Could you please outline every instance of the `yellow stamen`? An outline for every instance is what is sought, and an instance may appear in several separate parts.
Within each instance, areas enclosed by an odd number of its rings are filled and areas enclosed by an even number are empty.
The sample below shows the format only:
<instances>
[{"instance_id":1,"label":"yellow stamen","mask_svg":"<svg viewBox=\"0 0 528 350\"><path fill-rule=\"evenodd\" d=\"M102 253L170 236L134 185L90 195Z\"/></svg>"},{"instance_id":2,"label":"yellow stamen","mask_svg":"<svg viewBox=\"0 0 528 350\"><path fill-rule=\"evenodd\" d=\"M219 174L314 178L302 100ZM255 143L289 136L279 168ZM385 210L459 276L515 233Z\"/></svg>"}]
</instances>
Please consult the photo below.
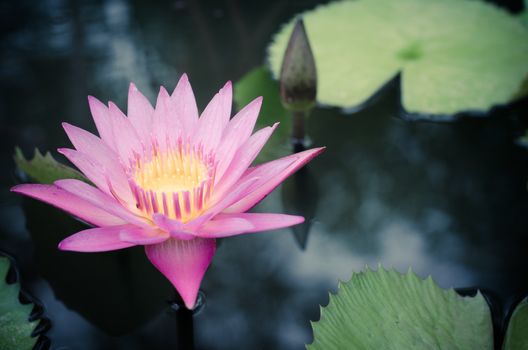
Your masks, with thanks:
<instances>
[{"instance_id":1,"label":"yellow stamen","mask_svg":"<svg viewBox=\"0 0 528 350\"><path fill-rule=\"evenodd\" d=\"M162 213L171 218L186 222L195 218L202 213L210 193L213 175L211 164L205 161L203 155L199 152L179 147L178 149L168 150L163 153L156 152L150 160L138 160L132 175L133 184L131 184L139 209L149 216L155 213Z\"/></svg>"}]
</instances>

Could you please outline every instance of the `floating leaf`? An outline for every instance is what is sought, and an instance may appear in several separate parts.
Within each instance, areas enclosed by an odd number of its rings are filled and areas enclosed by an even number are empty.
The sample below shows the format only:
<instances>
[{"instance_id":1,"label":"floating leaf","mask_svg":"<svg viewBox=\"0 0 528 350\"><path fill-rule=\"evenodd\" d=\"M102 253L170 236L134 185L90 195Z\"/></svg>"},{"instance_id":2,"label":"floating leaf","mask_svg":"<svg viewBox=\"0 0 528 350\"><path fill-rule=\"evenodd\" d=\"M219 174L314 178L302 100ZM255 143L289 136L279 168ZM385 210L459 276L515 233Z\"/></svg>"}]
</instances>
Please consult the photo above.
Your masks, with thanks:
<instances>
[{"instance_id":1,"label":"floating leaf","mask_svg":"<svg viewBox=\"0 0 528 350\"><path fill-rule=\"evenodd\" d=\"M259 96L263 96L263 103L255 129L259 129L268 126L273 125L276 121L281 123L257 158L257 162L261 162L271 160L290 153L289 144L289 138L292 126L291 115L282 105L280 99L278 82L274 81L264 66L260 66L252 70L239 80L234 86L234 100L238 108L243 107L251 101Z\"/></svg>"},{"instance_id":2,"label":"floating leaf","mask_svg":"<svg viewBox=\"0 0 528 350\"><path fill-rule=\"evenodd\" d=\"M320 103L350 108L363 104L377 91L401 72L402 104L408 112L430 115L448 115L464 111L486 111L492 106L507 103L518 97L528 73L528 30L519 20L494 6L481 1L459 0L427 1L419 0L359 0L335 2L305 13L303 17L315 57L318 73L318 99ZM269 48L269 61L274 77L278 76L287 41L292 29L291 21L275 37Z\"/></svg>"},{"instance_id":3,"label":"floating leaf","mask_svg":"<svg viewBox=\"0 0 528 350\"><path fill-rule=\"evenodd\" d=\"M528 349L528 301L525 299L516 307L511 317L506 334L504 346L504 350L524 350Z\"/></svg>"},{"instance_id":4,"label":"floating leaf","mask_svg":"<svg viewBox=\"0 0 528 350\"><path fill-rule=\"evenodd\" d=\"M20 287L18 283L12 284L7 284L6 278L9 268L9 259L5 257L0 257L0 349L5 350L19 350L32 349L38 339L30 336L37 325L38 321L29 322L29 317L33 308L33 304L21 304L18 298L20 291Z\"/></svg>"},{"instance_id":5,"label":"floating leaf","mask_svg":"<svg viewBox=\"0 0 528 350\"><path fill-rule=\"evenodd\" d=\"M35 149L33 158L30 160L26 159L20 148L16 147L14 158L17 167L25 173L31 178L39 183L48 184L52 183L57 180L64 179L77 179L82 181L89 182L80 172L70 167L56 161L48 151L44 156L43 156L38 149Z\"/></svg>"},{"instance_id":6,"label":"floating leaf","mask_svg":"<svg viewBox=\"0 0 528 350\"><path fill-rule=\"evenodd\" d=\"M337 349L421 349L493 349L491 316L486 301L479 292L473 297L461 297L453 289L443 290L435 284L430 277L423 281L410 271L404 276L392 269L388 271L381 267L376 271L368 270L353 275L350 281L339 285L338 293L330 296L329 305L321 309L321 320L313 323L314 341L307 349L322 349L328 350Z\"/></svg>"}]
</instances>

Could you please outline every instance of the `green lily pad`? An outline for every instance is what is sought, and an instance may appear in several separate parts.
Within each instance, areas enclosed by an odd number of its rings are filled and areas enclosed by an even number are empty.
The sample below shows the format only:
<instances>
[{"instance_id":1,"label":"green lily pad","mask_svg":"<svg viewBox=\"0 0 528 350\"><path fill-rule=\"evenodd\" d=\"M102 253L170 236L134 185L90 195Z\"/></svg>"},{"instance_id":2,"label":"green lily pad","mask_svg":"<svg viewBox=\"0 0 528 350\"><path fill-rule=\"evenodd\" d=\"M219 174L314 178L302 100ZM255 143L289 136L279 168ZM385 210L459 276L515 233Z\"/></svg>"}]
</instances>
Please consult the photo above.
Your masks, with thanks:
<instances>
[{"instance_id":1,"label":"green lily pad","mask_svg":"<svg viewBox=\"0 0 528 350\"><path fill-rule=\"evenodd\" d=\"M524 350L528 349L528 301L525 299L517 306L513 313L509 323L505 339L504 350Z\"/></svg>"},{"instance_id":2,"label":"green lily pad","mask_svg":"<svg viewBox=\"0 0 528 350\"><path fill-rule=\"evenodd\" d=\"M318 73L318 99L319 103L347 108L356 108L366 102L382 87L401 72L402 105L408 112L444 116L466 111L484 112L493 106L507 103L517 98L523 93L523 83L528 76L528 30L519 19L494 6L481 1L459 0L426 1L421 0L358 0L336 2L302 14L314 54ZM283 27L274 38L268 49L270 66L274 76L278 77L284 52L292 27L293 21Z\"/></svg>"},{"instance_id":3,"label":"green lily pad","mask_svg":"<svg viewBox=\"0 0 528 350\"><path fill-rule=\"evenodd\" d=\"M264 66L260 66L250 71L237 82L234 85L234 100L237 108L240 109L259 96L263 96L263 101L260 113L255 128L255 130L280 122L280 124L257 158L257 163L268 161L287 155L291 152L289 142L292 126L292 118L291 113L284 108L280 100L279 87L277 82L273 80L270 74Z\"/></svg>"},{"instance_id":4,"label":"green lily pad","mask_svg":"<svg viewBox=\"0 0 528 350\"><path fill-rule=\"evenodd\" d=\"M453 289L444 290L437 286L430 277L423 281L411 271L403 275L393 269L387 270L381 267L376 271L368 270L352 276L350 282L340 283L337 295L330 295L329 305L321 309L320 321L313 323L314 342L306 347L313 350L320 349L330 350L335 349L410 349L493 349L491 316L487 303L479 292L473 297L461 297Z\"/></svg>"},{"instance_id":5,"label":"green lily pad","mask_svg":"<svg viewBox=\"0 0 528 350\"><path fill-rule=\"evenodd\" d=\"M19 350L32 349L36 342L37 338L30 337L33 331L37 325L38 321L29 322L28 318L33 308L33 304L21 304L18 299L20 288L19 283L11 284L7 284L6 278L9 268L9 259L4 257L0 257L0 349L7 350Z\"/></svg>"},{"instance_id":6,"label":"green lily pad","mask_svg":"<svg viewBox=\"0 0 528 350\"><path fill-rule=\"evenodd\" d=\"M20 148L16 147L15 150L14 160L18 168L28 175L30 178L39 183L46 184L50 184L61 179L77 179L89 183L89 180L82 174L78 171L70 167L56 161L48 151L45 155L42 155L38 149L35 149L33 158L30 160L26 159Z\"/></svg>"}]
</instances>

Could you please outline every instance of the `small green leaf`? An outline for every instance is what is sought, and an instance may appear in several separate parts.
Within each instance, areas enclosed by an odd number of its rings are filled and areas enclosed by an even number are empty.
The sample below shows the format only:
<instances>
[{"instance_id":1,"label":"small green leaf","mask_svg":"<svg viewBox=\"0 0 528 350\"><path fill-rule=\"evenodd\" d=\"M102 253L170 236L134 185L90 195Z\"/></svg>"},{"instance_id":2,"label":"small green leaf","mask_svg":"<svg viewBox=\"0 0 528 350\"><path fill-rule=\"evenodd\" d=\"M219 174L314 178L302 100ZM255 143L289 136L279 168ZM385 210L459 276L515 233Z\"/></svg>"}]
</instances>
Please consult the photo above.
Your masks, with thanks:
<instances>
[{"instance_id":1,"label":"small green leaf","mask_svg":"<svg viewBox=\"0 0 528 350\"><path fill-rule=\"evenodd\" d=\"M5 350L19 350L32 349L37 339L30 336L39 321L29 322L28 318L33 308L32 304L23 305L19 301L18 297L20 290L19 284L6 284L6 278L9 267L9 260L4 257L0 257L0 349Z\"/></svg>"},{"instance_id":2,"label":"small green leaf","mask_svg":"<svg viewBox=\"0 0 528 350\"><path fill-rule=\"evenodd\" d=\"M44 156L43 156L38 149L35 149L33 159L29 160L25 158L20 148L16 147L14 158L17 167L38 183L49 184L61 179L77 179L89 183L89 182L83 174L72 168L56 161L48 151Z\"/></svg>"},{"instance_id":3,"label":"small green leaf","mask_svg":"<svg viewBox=\"0 0 528 350\"><path fill-rule=\"evenodd\" d=\"M292 114L283 107L280 98L278 83L271 78L270 74L263 65L252 70L240 79L234 86L234 100L238 109L242 108L257 97L262 96L263 100L262 107L256 124L255 130L280 122L280 124L258 157L256 162L268 161L289 154L289 138L291 134L292 122Z\"/></svg>"},{"instance_id":4,"label":"small green leaf","mask_svg":"<svg viewBox=\"0 0 528 350\"><path fill-rule=\"evenodd\" d=\"M356 108L364 103L385 84L401 73L402 103L406 110L413 113L446 116L465 111L485 112L493 106L507 103L519 97L523 88L523 82L528 76L528 30L519 19L494 6L482 1L458 0L426 1L422 0L358 0L334 2L317 8L302 15L314 55L318 73L318 91L317 98L320 103L348 108ZM268 48L270 66L274 76L278 77L289 34L293 26L293 21L281 29Z\"/></svg>"},{"instance_id":5,"label":"small green leaf","mask_svg":"<svg viewBox=\"0 0 528 350\"><path fill-rule=\"evenodd\" d=\"M423 281L411 271L403 275L393 269L387 270L381 267L376 271L368 270L353 275L350 282L340 283L337 295L330 295L329 305L321 309L320 321L313 323L314 342L306 347L311 350L354 349L416 350L429 349L493 349L491 314L486 301L480 293L473 297L461 297L453 289L444 290L437 286L430 277Z\"/></svg>"},{"instance_id":6,"label":"small green leaf","mask_svg":"<svg viewBox=\"0 0 528 350\"><path fill-rule=\"evenodd\" d=\"M528 300L525 299L516 307L511 317L506 334L503 350L524 350L528 349Z\"/></svg>"}]
</instances>

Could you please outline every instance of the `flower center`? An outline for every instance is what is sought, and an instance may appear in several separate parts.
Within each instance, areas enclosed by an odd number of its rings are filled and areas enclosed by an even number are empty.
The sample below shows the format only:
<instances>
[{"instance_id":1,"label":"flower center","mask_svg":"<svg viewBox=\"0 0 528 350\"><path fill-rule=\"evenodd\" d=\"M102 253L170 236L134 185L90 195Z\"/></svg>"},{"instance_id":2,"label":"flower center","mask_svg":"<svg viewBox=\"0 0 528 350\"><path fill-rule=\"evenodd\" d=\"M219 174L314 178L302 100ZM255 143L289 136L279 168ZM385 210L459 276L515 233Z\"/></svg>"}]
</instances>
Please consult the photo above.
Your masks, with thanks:
<instances>
[{"instance_id":1,"label":"flower center","mask_svg":"<svg viewBox=\"0 0 528 350\"><path fill-rule=\"evenodd\" d=\"M191 190L196 187L207 178L207 166L198 158L196 154L182 154L178 152L169 152L162 155L158 155L148 162L140 162L135 174L135 181L140 187L158 192L177 192Z\"/></svg>"},{"instance_id":2,"label":"flower center","mask_svg":"<svg viewBox=\"0 0 528 350\"><path fill-rule=\"evenodd\" d=\"M192 220L201 214L210 195L211 187L214 182L214 163L212 157L204 156L201 151L181 146L175 149L169 149L163 153L155 152L149 160L138 159L133 167L130 184L136 199L137 207L148 216L158 213L162 213L170 218L185 222Z\"/></svg>"}]
</instances>

